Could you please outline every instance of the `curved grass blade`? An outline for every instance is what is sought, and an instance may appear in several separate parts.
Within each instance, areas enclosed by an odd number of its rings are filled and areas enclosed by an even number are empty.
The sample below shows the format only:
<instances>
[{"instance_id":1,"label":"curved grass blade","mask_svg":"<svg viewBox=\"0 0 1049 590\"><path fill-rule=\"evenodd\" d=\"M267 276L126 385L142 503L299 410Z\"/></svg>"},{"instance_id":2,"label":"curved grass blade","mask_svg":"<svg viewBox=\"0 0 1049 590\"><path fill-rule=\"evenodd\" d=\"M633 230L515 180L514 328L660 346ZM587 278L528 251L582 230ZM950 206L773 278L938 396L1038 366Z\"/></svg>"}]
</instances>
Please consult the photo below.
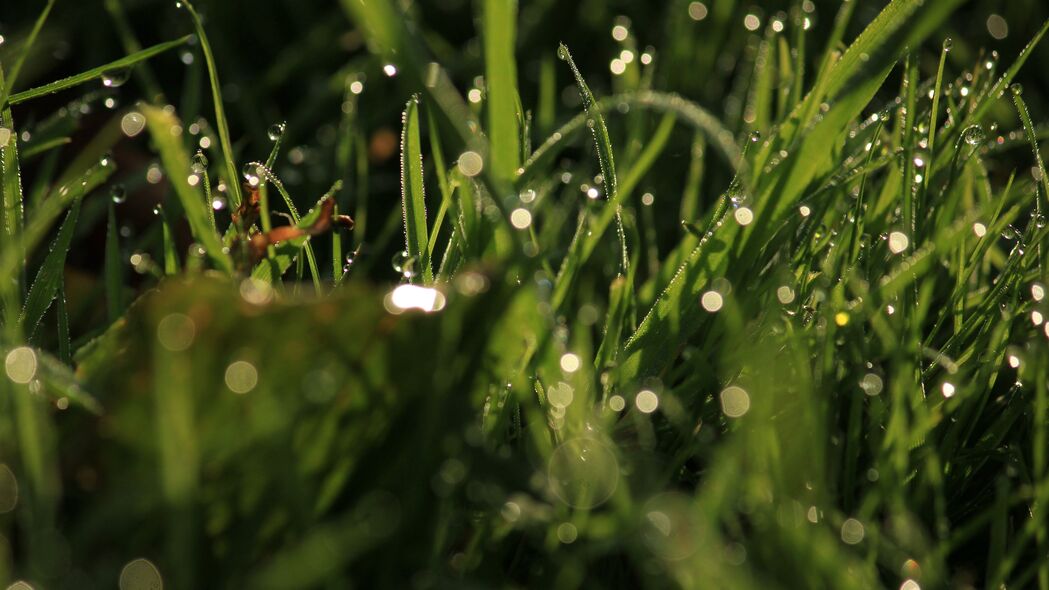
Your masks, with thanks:
<instances>
[{"instance_id":1,"label":"curved grass blade","mask_svg":"<svg viewBox=\"0 0 1049 590\"><path fill-rule=\"evenodd\" d=\"M66 259L74 234L80 211L81 204L79 200L73 203L61 226L48 254L40 268L30 289L22 313L21 320L24 336L31 339L43 316L63 287L63 273Z\"/></svg>"},{"instance_id":2,"label":"curved grass blade","mask_svg":"<svg viewBox=\"0 0 1049 590\"><path fill-rule=\"evenodd\" d=\"M200 18L197 12L189 0L182 0L182 4L189 12L193 21L198 36L208 69L215 114L215 123L219 135L221 148L227 176L227 183L230 187L231 205L235 208L240 206L242 199L241 189L229 133L229 128L223 105L219 77L212 50Z\"/></svg>"},{"instance_id":3,"label":"curved grass blade","mask_svg":"<svg viewBox=\"0 0 1049 590\"><path fill-rule=\"evenodd\" d=\"M300 225L301 218L293 200L282 182L271 169L269 164L265 165L252 161L248 166L254 166L257 172L269 183L276 187L289 210L294 225ZM314 285L318 293L321 289L320 276L315 254L310 242L306 241L303 246L305 251ZM280 142L279 137L269 159L275 159L277 148Z\"/></svg>"},{"instance_id":4,"label":"curved grass blade","mask_svg":"<svg viewBox=\"0 0 1049 590\"><path fill-rule=\"evenodd\" d=\"M402 117L401 164L402 207L406 249L407 254L421 270L423 284L431 284L433 280L428 244L420 133L418 97L413 97L407 104Z\"/></svg>"},{"instance_id":5,"label":"curved grass blade","mask_svg":"<svg viewBox=\"0 0 1049 590\"><path fill-rule=\"evenodd\" d=\"M146 119L147 126L154 140L171 183L180 202L194 238L201 244L217 268L229 274L233 273L233 264L228 254L224 252L220 238L211 225L203 197L198 188L190 185L187 181L188 170L191 170L190 157L180 137L172 135L170 129L179 123L176 116L161 109L148 105L141 105L141 110Z\"/></svg>"}]
</instances>

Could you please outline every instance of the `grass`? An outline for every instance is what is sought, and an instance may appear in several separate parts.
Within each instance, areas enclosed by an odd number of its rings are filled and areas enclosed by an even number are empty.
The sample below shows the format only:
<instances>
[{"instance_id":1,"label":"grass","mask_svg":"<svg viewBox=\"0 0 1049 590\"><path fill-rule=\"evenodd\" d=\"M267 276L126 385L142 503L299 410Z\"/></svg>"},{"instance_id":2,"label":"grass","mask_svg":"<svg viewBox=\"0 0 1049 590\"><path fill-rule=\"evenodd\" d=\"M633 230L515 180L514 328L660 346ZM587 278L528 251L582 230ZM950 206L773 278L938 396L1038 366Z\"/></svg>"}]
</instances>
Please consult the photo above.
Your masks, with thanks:
<instances>
[{"instance_id":1,"label":"grass","mask_svg":"<svg viewBox=\"0 0 1049 590\"><path fill-rule=\"evenodd\" d=\"M141 50L135 4L106 0L122 56L26 90L62 9L47 1L0 50L0 185L3 189L0 247L3 372L0 376L0 585L11 588L390 587L1027 587L1049 589L1049 383L1045 212L1049 179L1040 150L1046 100L1020 67L1044 62L1047 21L1009 55L985 53L962 34L973 10L960 1L891 0L876 13L854 1L823 14L804 2L781 14L724 2L668 2L666 23L583 9L615 51L587 43L588 24L562 42L537 43L562 8L484 0L474 5L477 39L460 52L432 26L430 8L381 0L302 8L299 24L310 29L245 84L217 3L180 1L162 42ZM289 112L268 97L281 79L297 92ZM317 42L345 31L350 58Z\"/></svg>"}]
</instances>

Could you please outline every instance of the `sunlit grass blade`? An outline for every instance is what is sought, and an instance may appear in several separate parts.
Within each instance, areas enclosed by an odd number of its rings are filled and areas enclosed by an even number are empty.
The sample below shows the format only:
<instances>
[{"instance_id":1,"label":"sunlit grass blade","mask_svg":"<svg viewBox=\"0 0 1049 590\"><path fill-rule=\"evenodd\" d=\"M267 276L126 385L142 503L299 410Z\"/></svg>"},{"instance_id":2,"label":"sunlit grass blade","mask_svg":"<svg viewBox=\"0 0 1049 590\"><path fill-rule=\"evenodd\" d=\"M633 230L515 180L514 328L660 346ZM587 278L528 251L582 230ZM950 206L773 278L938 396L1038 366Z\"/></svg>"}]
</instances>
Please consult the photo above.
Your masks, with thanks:
<instances>
[{"instance_id":1,"label":"sunlit grass blade","mask_svg":"<svg viewBox=\"0 0 1049 590\"><path fill-rule=\"evenodd\" d=\"M166 169L170 171L168 177L180 202L194 237L202 246L217 268L227 273L232 273L233 265L229 255L224 251L219 236L212 227L203 197L198 188L189 184L188 179L191 169L190 157L180 137L173 135L170 130L179 123L174 114L149 105L141 105L141 109Z\"/></svg>"},{"instance_id":2,"label":"sunlit grass blade","mask_svg":"<svg viewBox=\"0 0 1049 590\"><path fill-rule=\"evenodd\" d=\"M428 237L421 148L419 114L419 103L417 98L412 98L407 104L402 116L401 163L402 209L406 251L413 267L420 276L423 284L430 284L433 280L428 244Z\"/></svg>"},{"instance_id":3,"label":"sunlit grass blade","mask_svg":"<svg viewBox=\"0 0 1049 590\"><path fill-rule=\"evenodd\" d=\"M80 202L78 201L72 205L63 222L47 256L39 269L27 296L21 318L23 334L27 338L32 338L40 321L62 289L66 258L71 245L80 211Z\"/></svg>"},{"instance_id":4,"label":"sunlit grass blade","mask_svg":"<svg viewBox=\"0 0 1049 590\"><path fill-rule=\"evenodd\" d=\"M495 176L505 182L512 181L520 165L519 122L516 61L514 55L516 36L517 0L483 0L483 33L487 95L488 135L491 147L489 155L490 165Z\"/></svg>"}]
</instances>

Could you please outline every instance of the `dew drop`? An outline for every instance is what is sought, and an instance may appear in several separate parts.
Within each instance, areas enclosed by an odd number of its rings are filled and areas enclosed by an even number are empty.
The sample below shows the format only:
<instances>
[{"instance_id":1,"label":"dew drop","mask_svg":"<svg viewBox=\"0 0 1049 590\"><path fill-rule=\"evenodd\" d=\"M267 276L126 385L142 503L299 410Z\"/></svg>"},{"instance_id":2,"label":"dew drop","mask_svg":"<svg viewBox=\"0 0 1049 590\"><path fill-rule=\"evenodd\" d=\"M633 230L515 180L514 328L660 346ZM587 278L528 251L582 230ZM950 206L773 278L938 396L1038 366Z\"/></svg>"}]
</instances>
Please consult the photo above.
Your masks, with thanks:
<instances>
[{"instance_id":1,"label":"dew drop","mask_svg":"<svg viewBox=\"0 0 1049 590\"><path fill-rule=\"evenodd\" d=\"M562 60L568 60L569 54L567 47L563 44L558 46L557 54L558 58Z\"/></svg>"},{"instance_id":2,"label":"dew drop","mask_svg":"<svg viewBox=\"0 0 1049 590\"><path fill-rule=\"evenodd\" d=\"M414 276L415 272L414 268L415 258L409 255L407 251L402 251L395 254L391 260L391 265L395 272L399 273L405 278L410 278Z\"/></svg>"},{"instance_id":3,"label":"dew drop","mask_svg":"<svg viewBox=\"0 0 1049 590\"><path fill-rule=\"evenodd\" d=\"M282 138L285 131L286 124L282 122L280 123L276 123L270 126L267 131L267 134L270 140L275 142Z\"/></svg>"},{"instance_id":4,"label":"dew drop","mask_svg":"<svg viewBox=\"0 0 1049 590\"><path fill-rule=\"evenodd\" d=\"M242 169L242 174L245 180L252 186L257 186L260 182L260 173L258 165L253 163L247 163Z\"/></svg>"},{"instance_id":5,"label":"dew drop","mask_svg":"<svg viewBox=\"0 0 1049 590\"><path fill-rule=\"evenodd\" d=\"M126 200L126 190L124 186L120 184L115 184L111 189L110 193L113 203L118 204L123 204Z\"/></svg>"},{"instance_id":6,"label":"dew drop","mask_svg":"<svg viewBox=\"0 0 1049 590\"><path fill-rule=\"evenodd\" d=\"M943 42L943 52L950 52L953 47L953 39L950 37L946 37Z\"/></svg>"},{"instance_id":7,"label":"dew drop","mask_svg":"<svg viewBox=\"0 0 1049 590\"><path fill-rule=\"evenodd\" d=\"M749 137L749 141L752 143L756 143L760 141L761 139L761 135L760 131L755 130L750 133Z\"/></svg>"},{"instance_id":8,"label":"dew drop","mask_svg":"<svg viewBox=\"0 0 1049 590\"><path fill-rule=\"evenodd\" d=\"M1014 83L1010 86L1010 90L1014 96L1021 96L1023 93L1023 86L1019 83Z\"/></svg>"},{"instance_id":9,"label":"dew drop","mask_svg":"<svg viewBox=\"0 0 1049 590\"><path fill-rule=\"evenodd\" d=\"M970 146L977 146L983 144L986 140L986 133L980 125L973 125L966 128L962 133L963 140Z\"/></svg>"},{"instance_id":10,"label":"dew drop","mask_svg":"<svg viewBox=\"0 0 1049 590\"><path fill-rule=\"evenodd\" d=\"M220 196L217 196L212 199L211 206L214 211L219 211L225 209L227 205L227 202L225 198Z\"/></svg>"},{"instance_id":11,"label":"dew drop","mask_svg":"<svg viewBox=\"0 0 1049 590\"><path fill-rule=\"evenodd\" d=\"M130 76L130 68L118 68L104 71L101 75L102 84L106 87L113 88L119 87L126 83Z\"/></svg>"},{"instance_id":12,"label":"dew drop","mask_svg":"<svg viewBox=\"0 0 1049 590\"><path fill-rule=\"evenodd\" d=\"M192 168L194 172L199 174L205 171L209 164L208 159L202 150L198 150L193 157L193 161Z\"/></svg>"}]
</instances>

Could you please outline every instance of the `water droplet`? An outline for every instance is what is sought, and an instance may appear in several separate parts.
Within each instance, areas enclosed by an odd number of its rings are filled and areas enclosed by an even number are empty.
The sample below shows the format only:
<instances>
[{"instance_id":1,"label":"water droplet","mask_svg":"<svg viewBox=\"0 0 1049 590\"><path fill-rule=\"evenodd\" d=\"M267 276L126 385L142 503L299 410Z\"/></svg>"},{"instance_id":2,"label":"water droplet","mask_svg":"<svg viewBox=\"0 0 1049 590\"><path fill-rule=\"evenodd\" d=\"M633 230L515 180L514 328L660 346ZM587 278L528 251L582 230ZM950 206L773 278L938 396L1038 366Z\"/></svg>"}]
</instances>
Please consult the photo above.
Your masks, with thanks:
<instances>
[{"instance_id":1,"label":"water droplet","mask_svg":"<svg viewBox=\"0 0 1049 590\"><path fill-rule=\"evenodd\" d=\"M950 37L946 37L943 42L943 52L950 52L953 47L953 39Z\"/></svg>"},{"instance_id":2,"label":"water droplet","mask_svg":"<svg viewBox=\"0 0 1049 590\"><path fill-rule=\"evenodd\" d=\"M257 186L260 182L260 172L258 164L254 163L247 163L242 169L242 174L245 180L252 186Z\"/></svg>"},{"instance_id":3,"label":"water droplet","mask_svg":"<svg viewBox=\"0 0 1049 590\"><path fill-rule=\"evenodd\" d=\"M564 44L560 44L558 48L557 53L558 58L562 60L569 60L569 52L567 48Z\"/></svg>"},{"instance_id":4,"label":"water droplet","mask_svg":"<svg viewBox=\"0 0 1049 590\"><path fill-rule=\"evenodd\" d=\"M407 251L402 251L395 254L391 260L391 265L394 270L406 278L410 278L414 276L415 272L414 268L415 258L409 255Z\"/></svg>"},{"instance_id":5,"label":"water droplet","mask_svg":"<svg viewBox=\"0 0 1049 590\"><path fill-rule=\"evenodd\" d=\"M102 84L107 87L114 88L121 86L130 78L130 68L117 68L115 69L104 71L101 75Z\"/></svg>"},{"instance_id":6,"label":"water droplet","mask_svg":"<svg viewBox=\"0 0 1049 590\"><path fill-rule=\"evenodd\" d=\"M286 124L282 122L280 123L276 123L270 126L267 131L267 134L270 140L275 142L282 138L285 131Z\"/></svg>"},{"instance_id":7,"label":"water droplet","mask_svg":"<svg viewBox=\"0 0 1049 590\"><path fill-rule=\"evenodd\" d=\"M1010 90L1014 96L1021 96L1023 93L1023 86L1019 83L1014 83L1010 86Z\"/></svg>"},{"instance_id":8,"label":"water droplet","mask_svg":"<svg viewBox=\"0 0 1049 590\"><path fill-rule=\"evenodd\" d=\"M986 140L986 133L980 125L973 125L966 128L962 133L962 138L968 145L975 146L983 144Z\"/></svg>"},{"instance_id":9,"label":"water droplet","mask_svg":"<svg viewBox=\"0 0 1049 590\"><path fill-rule=\"evenodd\" d=\"M223 210L227 206L227 202L225 198L220 196L217 196L212 199L211 206L214 211L218 211Z\"/></svg>"},{"instance_id":10,"label":"water droplet","mask_svg":"<svg viewBox=\"0 0 1049 590\"><path fill-rule=\"evenodd\" d=\"M749 141L752 143L756 143L760 141L761 139L761 135L760 131L755 130L750 133L749 137Z\"/></svg>"},{"instance_id":11,"label":"water droplet","mask_svg":"<svg viewBox=\"0 0 1049 590\"><path fill-rule=\"evenodd\" d=\"M548 475L551 488L554 494L566 504L575 508L586 509L596 507L609 499L618 487L619 467L615 454L603 443L593 438L579 438L566 441L552 453L548 468Z\"/></svg>"},{"instance_id":12,"label":"water droplet","mask_svg":"<svg viewBox=\"0 0 1049 590\"><path fill-rule=\"evenodd\" d=\"M397 68L394 64L387 64L383 66L383 71L387 77L395 77L398 71Z\"/></svg>"},{"instance_id":13,"label":"water droplet","mask_svg":"<svg viewBox=\"0 0 1049 590\"><path fill-rule=\"evenodd\" d=\"M124 186L120 184L117 184L112 187L110 192L113 203L118 204L124 203L126 200L126 191Z\"/></svg>"}]
</instances>

